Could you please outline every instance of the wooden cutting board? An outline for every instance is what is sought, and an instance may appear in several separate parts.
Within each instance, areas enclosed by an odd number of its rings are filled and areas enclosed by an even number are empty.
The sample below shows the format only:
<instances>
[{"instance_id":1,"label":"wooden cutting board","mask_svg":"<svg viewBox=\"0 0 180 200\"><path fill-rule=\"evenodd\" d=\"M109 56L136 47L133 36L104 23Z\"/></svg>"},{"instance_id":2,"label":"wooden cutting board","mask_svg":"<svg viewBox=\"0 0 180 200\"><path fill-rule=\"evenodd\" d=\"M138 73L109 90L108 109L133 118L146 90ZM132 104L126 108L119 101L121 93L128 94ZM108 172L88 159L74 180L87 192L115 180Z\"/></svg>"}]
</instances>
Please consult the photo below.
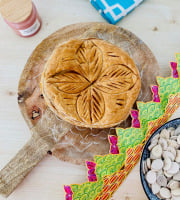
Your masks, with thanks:
<instances>
[{"instance_id":1,"label":"wooden cutting board","mask_svg":"<svg viewBox=\"0 0 180 200\"><path fill-rule=\"evenodd\" d=\"M32 169L47 153L51 153L60 159L78 164L84 164L84 160L92 160L94 155L108 153L109 149L108 134L115 134L115 127L104 129L91 129L74 126L58 118L46 105L40 90L40 78L45 64L55 47L72 38L98 38L106 40L118 46L128 53L133 59L140 72L142 83L141 91L137 100L146 101L151 100L152 96L150 88L151 84L156 84L156 79L155 79L159 72L159 67L154 56L147 46L138 38L130 32L119 27L103 23L80 23L65 27L52 34L38 45L29 58L22 73L19 83L18 94L18 100L19 106L26 122L32 132L32 138L17 154L0 173L0 193L8 196ZM129 117L124 123L117 126L126 127L131 126L131 118Z\"/></svg>"}]
</instances>

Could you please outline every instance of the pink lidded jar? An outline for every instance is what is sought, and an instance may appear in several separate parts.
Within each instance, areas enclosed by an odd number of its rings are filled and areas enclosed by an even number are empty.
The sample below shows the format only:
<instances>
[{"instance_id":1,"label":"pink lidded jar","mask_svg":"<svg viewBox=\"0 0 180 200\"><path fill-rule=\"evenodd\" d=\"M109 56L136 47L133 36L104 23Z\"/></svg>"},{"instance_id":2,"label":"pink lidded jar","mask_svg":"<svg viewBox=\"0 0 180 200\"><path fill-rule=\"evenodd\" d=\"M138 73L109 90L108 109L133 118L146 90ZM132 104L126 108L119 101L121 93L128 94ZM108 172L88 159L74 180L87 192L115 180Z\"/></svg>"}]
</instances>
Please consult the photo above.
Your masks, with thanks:
<instances>
[{"instance_id":1,"label":"pink lidded jar","mask_svg":"<svg viewBox=\"0 0 180 200\"><path fill-rule=\"evenodd\" d=\"M22 37L29 37L34 35L40 30L41 26L41 20L39 16L36 8L34 4L31 0L1 0L0 5L0 11L5 21L16 33L18 35Z\"/></svg>"}]
</instances>

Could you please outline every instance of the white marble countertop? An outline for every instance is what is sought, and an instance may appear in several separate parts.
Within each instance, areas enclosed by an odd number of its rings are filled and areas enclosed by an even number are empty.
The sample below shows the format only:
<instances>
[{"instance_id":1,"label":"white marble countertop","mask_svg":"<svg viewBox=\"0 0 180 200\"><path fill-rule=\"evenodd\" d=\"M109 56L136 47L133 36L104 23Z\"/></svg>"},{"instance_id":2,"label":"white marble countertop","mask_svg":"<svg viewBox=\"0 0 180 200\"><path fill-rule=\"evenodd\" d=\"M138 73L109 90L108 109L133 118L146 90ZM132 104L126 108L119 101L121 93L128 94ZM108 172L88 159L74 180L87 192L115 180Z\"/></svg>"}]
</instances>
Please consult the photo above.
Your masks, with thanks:
<instances>
[{"instance_id":1,"label":"white marble countertop","mask_svg":"<svg viewBox=\"0 0 180 200\"><path fill-rule=\"evenodd\" d=\"M17 102L17 91L18 81L23 68L28 58L32 51L40 41L61 27L74 23L83 22L90 22L94 21L101 22L106 22L91 5L88 0L33 0L36 6L42 19L43 23L42 27L39 33L33 37L29 38L22 38L14 34L8 26L4 22L0 17L0 108L0 168L2 168L30 138L30 132L19 110ZM130 14L117 24L133 32L145 42L151 49L159 62L161 75L166 76L170 74L169 62L175 60L175 53L180 51L180 0L175 0L171 1L167 0L146 0ZM25 179L21 185L6 199L11 200L32 200L37 199L50 200L59 200L64 199L64 195L63 184L81 183L86 181L86 167L74 165L60 161L53 157L47 156ZM112 198L115 200L142 200L146 199L145 195L141 186L139 176L139 166L137 165ZM0 200L4 199L2 196Z\"/></svg>"}]
</instances>

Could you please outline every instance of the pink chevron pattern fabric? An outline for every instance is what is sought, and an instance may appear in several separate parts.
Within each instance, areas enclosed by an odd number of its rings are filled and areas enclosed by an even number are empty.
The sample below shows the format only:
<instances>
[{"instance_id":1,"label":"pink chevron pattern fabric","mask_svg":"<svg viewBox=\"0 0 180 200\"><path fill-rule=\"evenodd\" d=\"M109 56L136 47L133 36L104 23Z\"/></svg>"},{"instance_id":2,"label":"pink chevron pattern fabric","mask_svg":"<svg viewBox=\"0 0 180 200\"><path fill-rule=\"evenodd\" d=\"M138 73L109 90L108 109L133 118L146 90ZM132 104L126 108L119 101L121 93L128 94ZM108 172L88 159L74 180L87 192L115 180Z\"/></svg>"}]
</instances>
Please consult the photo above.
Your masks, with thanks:
<instances>
[{"instance_id":1,"label":"pink chevron pattern fabric","mask_svg":"<svg viewBox=\"0 0 180 200\"><path fill-rule=\"evenodd\" d=\"M177 64L178 63L174 62L169 63L171 64L171 67L173 71L172 72L173 78L179 78L179 76L177 68Z\"/></svg>"},{"instance_id":2,"label":"pink chevron pattern fabric","mask_svg":"<svg viewBox=\"0 0 180 200\"><path fill-rule=\"evenodd\" d=\"M64 189L66 193L66 197L65 195L66 200L72 200L72 197L73 193L70 186L64 186Z\"/></svg>"},{"instance_id":3,"label":"pink chevron pattern fabric","mask_svg":"<svg viewBox=\"0 0 180 200\"><path fill-rule=\"evenodd\" d=\"M154 85L153 87L152 85L153 98L153 102L160 102L160 98L158 92L158 86Z\"/></svg>"},{"instance_id":4,"label":"pink chevron pattern fabric","mask_svg":"<svg viewBox=\"0 0 180 200\"><path fill-rule=\"evenodd\" d=\"M110 148L110 153L113 154L119 154L119 149L117 145L118 140L116 136L109 136L109 140L111 145Z\"/></svg>"},{"instance_id":5,"label":"pink chevron pattern fabric","mask_svg":"<svg viewBox=\"0 0 180 200\"><path fill-rule=\"evenodd\" d=\"M89 182L93 182L97 181L97 177L95 171L96 163L88 161L86 161L87 166L88 170L88 178Z\"/></svg>"},{"instance_id":6,"label":"pink chevron pattern fabric","mask_svg":"<svg viewBox=\"0 0 180 200\"><path fill-rule=\"evenodd\" d=\"M132 127L136 128L140 128L140 122L138 118L139 116L139 112L136 110L132 110L131 113L132 119L133 117L132 122Z\"/></svg>"}]
</instances>

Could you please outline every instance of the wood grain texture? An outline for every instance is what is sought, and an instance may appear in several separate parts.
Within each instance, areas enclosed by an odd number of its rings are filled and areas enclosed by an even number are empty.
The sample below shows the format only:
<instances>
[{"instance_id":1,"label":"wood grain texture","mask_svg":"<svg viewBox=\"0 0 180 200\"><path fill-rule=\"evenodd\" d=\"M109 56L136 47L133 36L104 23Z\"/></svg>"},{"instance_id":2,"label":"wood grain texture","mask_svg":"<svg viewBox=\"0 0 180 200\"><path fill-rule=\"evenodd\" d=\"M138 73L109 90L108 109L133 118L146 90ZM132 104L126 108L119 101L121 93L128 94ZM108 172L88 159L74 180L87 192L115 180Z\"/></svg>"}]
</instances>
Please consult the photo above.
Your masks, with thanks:
<instances>
[{"instance_id":1,"label":"wood grain texture","mask_svg":"<svg viewBox=\"0 0 180 200\"><path fill-rule=\"evenodd\" d=\"M52 51L59 45L73 38L98 38L109 42L119 47L130 55L137 67L141 78L141 90L138 96L137 100L144 101L144 102L152 99L152 93L150 87L152 84L156 84L156 77L159 73L159 68L156 59L151 51L144 42L143 42L136 36L132 33L120 27L107 24L108 23L78 23L63 27L42 41L33 51L26 64L20 78L18 90L18 100L21 111L30 129L43 135L47 130L54 138L54 134L57 136L55 142L56 144L52 150L53 155L62 160L78 164L85 164L85 160L93 160L94 155L103 155L109 153L109 144L107 134L115 135L115 127L101 129L97 128L91 129L92 128L79 127L74 125L68 130L66 129L68 125L61 119L56 117L56 110L50 100L45 93L41 94L40 85L41 74L45 66L46 62L51 55ZM129 117L126 120L115 126L122 127L129 127L131 124L131 118ZM65 128L64 135L60 135L58 131ZM60 115L66 117L63 111ZM121 98L125 98L127 96L123 94ZM136 104L132 107L136 110ZM109 96L106 96L106 100L108 101ZM45 100L49 106L48 108L45 102ZM114 108L113 113L117 113ZM61 94L60 98L64 96ZM46 119L45 122L41 120ZM109 109L107 105L106 109ZM55 112L51 112L52 109ZM129 111L126 117L129 115ZM73 97L67 96L68 98ZM116 116L113 115L112 118Z\"/></svg>"},{"instance_id":2,"label":"wood grain texture","mask_svg":"<svg viewBox=\"0 0 180 200\"><path fill-rule=\"evenodd\" d=\"M20 112L17 104L16 95L19 78L27 59L32 51L39 42L57 29L69 24L81 22L94 21L104 22L105 21L94 8L90 5L88 1L80 0L54 0L50 2L49 0L34 0L43 21L42 29L38 34L31 38L26 39L16 36L4 22L1 17L0 24L0 92L1 96L0 101L0 166L1 170L3 167L29 139L31 135L29 130ZM141 5L125 18L117 24L133 32L146 42L155 55L160 66L161 75L166 76L170 74L169 61L175 61L174 52L180 52L180 40L179 36L180 28L180 17L179 13L180 1L176 0L171 1L167 0L151 0L144 1ZM7 198L9 200L31 200L35 199L52 200L64 200L64 195L63 184L80 183L85 182L87 173L86 167L75 165L61 161L51 156L48 156L39 163L25 179L21 185ZM139 166L137 165L114 195L111 200L143 200L147 199L144 193L140 182L139 173ZM0 200L5 199L0 195Z\"/></svg>"},{"instance_id":3,"label":"wood grain texture","mask_svg":"<svg viewBox=\"0 0 180 200\"><path fill-rule=\"evenodd\" d=\"M26 144L17 154L0 172L0 194L1 194L6 197L10 195L14 190L23 180L32 169L47 155L47 151L51 148L52 148L52 143L47 144L49 143L43 141L43 139L37 135L33 135L32 137Z\"/></svg>"}]
</instances>

